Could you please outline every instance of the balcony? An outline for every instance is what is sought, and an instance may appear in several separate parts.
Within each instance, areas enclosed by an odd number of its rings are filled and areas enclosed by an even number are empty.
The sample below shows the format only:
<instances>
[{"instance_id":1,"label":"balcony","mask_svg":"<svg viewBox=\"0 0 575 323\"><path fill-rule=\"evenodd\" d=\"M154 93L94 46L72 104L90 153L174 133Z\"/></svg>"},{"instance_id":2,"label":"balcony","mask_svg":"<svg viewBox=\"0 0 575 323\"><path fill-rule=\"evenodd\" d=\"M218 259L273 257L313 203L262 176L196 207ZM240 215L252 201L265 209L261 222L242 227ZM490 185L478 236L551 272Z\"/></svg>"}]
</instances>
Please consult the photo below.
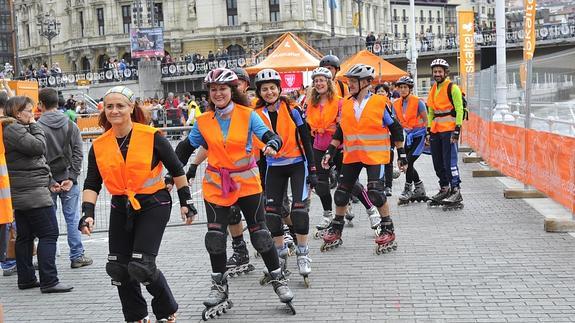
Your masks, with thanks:
<instances>
[{"instance_id":1,"label":"balcony","mask_svg":"<svg viewBox=\"0 0 575 323\"><path fill-rule=\"evenodd\" d=\"M392 19L393 22L399 22L400 18L399 20L399 16L393 16Z\"/></svg>"},{"instance_id":2,"label":"balcony","mask_svg":"<svg viewBox=\"0 0 575 323\"><path fill-rule=\"evenodd\" d=\"M220 26L219 28L221 32L225 32L240 31L242 30L242 25L234 25L230 26Z\"/></svg>"},{"instance_id":3,"label":"balcony","mask_svg":"<svg viewBox=\"0 0 575 323\"><path fill-rule=\"evenodd\" d=\"M437 23L443 23L443 18L439 18L438 16L437 21Z\"/></svg>"},{"instance_id":4,"label":"balcony","mask_svg":"<svg viewBox=\"0 0 575 323\"><path fill-rule=\"evenodd\" d=\"M282 22L270 22L268 23L262 23L262 30L271 30L284 29L284 26Z\"/></svg>"},{"instance_id":5,"label":"balcony","mask_svg":"<svg viewBox=\"0 0 575 323\"><path fill-rule=\"evenodd\" d=\"M435 18L433 17L428 17L428 22L430 23L434 23L435 22Z\"/></svg>"},{"instance_id":6,"label":"balcony","mask_svg":"<svg viewBox=\"0 0 575 323\"><path fill-rule=\"evenodd\" d=\"M402 22L406 23L409 22L409 17L405 16L402 17Z\"/></svg>"},{"instance_id":7,"label":"balcony","mask_svg":"<svg viewBox=\"0 0 575 323\"><path fill-rule=\"evenodd\" d=\"M419 17L419 22L424 23L425 21L425 17L421 16L423 17Z\"/></svg>"}]
</instances>

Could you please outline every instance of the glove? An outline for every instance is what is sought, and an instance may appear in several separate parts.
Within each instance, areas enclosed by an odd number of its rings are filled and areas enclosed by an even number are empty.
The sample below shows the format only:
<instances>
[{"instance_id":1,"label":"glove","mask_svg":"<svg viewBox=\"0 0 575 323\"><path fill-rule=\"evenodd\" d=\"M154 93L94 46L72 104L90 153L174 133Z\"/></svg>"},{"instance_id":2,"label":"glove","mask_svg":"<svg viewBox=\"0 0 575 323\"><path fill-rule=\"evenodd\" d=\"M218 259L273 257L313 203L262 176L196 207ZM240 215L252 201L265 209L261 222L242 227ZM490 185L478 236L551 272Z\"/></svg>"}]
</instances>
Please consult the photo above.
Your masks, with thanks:
<instances>
[{"instance_id":1,"label":"glove","mask_svg":"<svg viewBox=\"0 0 575 323\"><path fill-rule=\"evenodd\" d=\"M460 136L461 126L459 125L457 125L451 135L451 140L452 142L456 142L458 141Z\"/></svg>"},{"instance_id":2,"label":"glove","mask_svg":"<svg viewBox=\"0 0 575 323\"><path fill-rule=\"evenodd\" d=\"M190 164L190 165L186 174L187 181L188 180L189 180L196 177L196 173L198 166L199 165L194 164Z\"/></svg>"},{"instance_id":3,"label":"glove","mask_svg":"<svg viewBox=\"0 0 575 323\"><path fill-rule=\"evenodd\" d=\"M89 224L85 221L89 218L95 219L94 218L95 210L95 206L93 203L87 202L83 202L81 207L83 215L79 221L78 228L79 231L81 231L83 227L89 226L87 225Z\"/></svg>"},{"instance_id":4,"label":"glove","mask_svg":"<svg viewBox=\"0 0 575 323\"><path fill-rule=\"evenodd\" d=\"M279 152L280 148L280 144L276 140L272 139L267 142L266 147L270 147L271 148L277 152ZM265 151L265 148L264 149Z\"/></svg>"},{"instance_id":5,"label":"glove","mask_svg":"<svg viewBox=\"0 0 575 323\"><path fill-rule=\"evenodd\" d=\"M174 181L173 177L169 174L166 174L164 178L164 182L166 186L168 185L172 185L172 186L174 185Z\"/></svg>"},{"instance_id":6,"label":"glove","mask_svg":"<svg viewBox=\"0 0 575 323\"><path fill-rule=\"evenodd\" d=\"M312 189L317 186L318 182L318 176L316 172L316 168L315 167L311 167L307 178L307 182L310 186Z\"/></svg>"},{"instance_id":7,"label":"glove","mask_svg":"<svg viewBox=\"0 0 575 323\"><path fill-rule=\"evenodd\" d=\"M400 167L405 166L408 164L408 161L407 161L405 149L402 147L398 148L397 147L398 156L397 160Z\"/></svg>"},{"instance_id":8,"label":"glove","mask_svg":"<svg viewBox=\"0 0 575 323\"><path fill-rule=\"evenodd\" d=\"M188 213L186 215L187 219L193 217L198 214L198 212L191 198L191 196L190 191L188 186L184 186L177 191L181 207L185 207L188 209Z\"/></svg>"}]
</instances>

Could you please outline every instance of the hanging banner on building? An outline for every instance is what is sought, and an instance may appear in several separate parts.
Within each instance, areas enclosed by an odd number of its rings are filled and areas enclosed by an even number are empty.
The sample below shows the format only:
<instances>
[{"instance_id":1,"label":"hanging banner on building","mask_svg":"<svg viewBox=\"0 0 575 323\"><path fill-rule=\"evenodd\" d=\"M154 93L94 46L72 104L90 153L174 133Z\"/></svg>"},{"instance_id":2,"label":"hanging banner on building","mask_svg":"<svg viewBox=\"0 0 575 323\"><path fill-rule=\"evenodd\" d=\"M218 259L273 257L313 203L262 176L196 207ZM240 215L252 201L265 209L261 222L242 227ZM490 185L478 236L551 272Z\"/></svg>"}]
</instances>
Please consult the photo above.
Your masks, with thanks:
<instances>
[{"instance_id":1,"label":"hanging banner on building","mask_svg":"<svg viewBox=\"0 0 575 323\"><path fill-rule=\"evenodd\" d=\"M460 60L459 72L461 79L461 87L464 92L468 92L468 83L467 85L468 75L475 72L475 49L474 26L474 12L472 11L462 10L458 12L458 27L459 33L460 55Z\"/></svg>"},{"instance_id":2,"label":"hanging banner on building","mask_svg":"<svg viewBox=\"0 0 575 323\"><path fill-rule=\"evenodd\" d=\"M536 13L536 0L524 0L524 8L525 12L524 21L524 31L523 62L521 66L520 73L520 78L522 87L525 88L526 80L527 78L526 63L533 58L535 49L536 41L535 19Z\"/></svg>"},{"instance_id":3,"label":"hanging banner on building","mask_svg":"<svg viewBox=\"0 0 575 323\"><path fill-rule=\"evenodd\" d=\"M285 93L292 91L300 90L302 88L303 84L303 76L302 72L288 72L286 73L280 73L281 78L282 80L281 82L282 92Z\"/></svg>"},{"instance_id":4,"label":"hanging banner on building","mask_svg":"<svg viewBox=\"0 0 575 323\"><path fill-rule=\"evenodd\" d=\"M131 56L132 58L149 57L164 57L164 49L163 30L160 26L156 28L139 28L130 30Z\"/></svg>"}]
</instances>

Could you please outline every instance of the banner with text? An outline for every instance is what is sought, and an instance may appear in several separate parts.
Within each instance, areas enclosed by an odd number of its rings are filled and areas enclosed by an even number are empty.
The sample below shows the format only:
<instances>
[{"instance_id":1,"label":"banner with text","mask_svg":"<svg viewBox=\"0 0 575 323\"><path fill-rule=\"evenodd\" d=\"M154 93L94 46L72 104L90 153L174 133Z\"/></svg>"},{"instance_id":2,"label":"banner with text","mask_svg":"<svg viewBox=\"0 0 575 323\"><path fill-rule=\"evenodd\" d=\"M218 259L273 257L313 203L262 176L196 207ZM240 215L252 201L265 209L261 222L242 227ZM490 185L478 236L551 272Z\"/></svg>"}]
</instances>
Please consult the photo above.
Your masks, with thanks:
<instances>
[{"instance_id":1,"label":"banner with text","mask_svg":"<svg viewBox=\"0 0 575 323\"><path fill-rule=\"evenodd\" d=\"M467 75L475 72L475 49L474 26L474 11L460 10L462 11L458 11L458 27L459 33L460 55L460 60L459 73L462 81L461 86L464 92L468 92L468 86L467 82L468 78Z\"/></svg>"},{"instance_id":2,"label":"banner with text","mask_svg":"<svg viewBox=\"0 0 575 323\"><path fill-rule=\"evenodd\" d=\"M281 79L282 79L281 83L282 91L284 94L288 92L293 91L299 90L302 88L303 84L303 76L302 72L288 72L284 73L280 73Z\"/></svg>"},{"instance_id":3,"label":"banner with text","mask_svg":"<svg viewBox=\"0 0 575 323\"><path fill-rule=\"evenodd\" d=\"M523 62L521 66L520 73L520 78L522 87L525 88L526 81L527 77L527 72L526 70L527 62L533 58L535 49L536 41L535 19L536 13L536 0L524 0L524 8L525 12L524 21L524 35L523 58Z\"/></svg>"},{"instance_id":4,"label":"banner with text","mask_svg":"<svg viewBox=\"0 0 575 323\"><path fill-rule=\"evenodd\" d=\"M157 28L146 28L130 29L131 56L133 58L138 58L147 56L150 57L164 57L164 51L163 28L159 27Z\"/></svg>"}]
</instances>

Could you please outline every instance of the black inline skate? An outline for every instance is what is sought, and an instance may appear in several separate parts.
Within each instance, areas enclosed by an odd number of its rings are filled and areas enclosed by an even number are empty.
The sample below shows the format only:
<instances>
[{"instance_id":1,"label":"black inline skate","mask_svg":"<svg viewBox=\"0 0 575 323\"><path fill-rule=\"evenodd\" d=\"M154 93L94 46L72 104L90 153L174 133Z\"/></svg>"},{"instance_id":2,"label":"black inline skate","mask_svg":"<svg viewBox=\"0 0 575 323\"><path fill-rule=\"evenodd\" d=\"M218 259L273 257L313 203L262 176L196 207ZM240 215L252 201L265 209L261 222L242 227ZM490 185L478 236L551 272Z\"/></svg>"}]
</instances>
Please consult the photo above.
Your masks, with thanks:
<instances>
[{"instance_id":1,"label":"black inline skate","mask_svg":"<svg viewBox=\"0 0 575 323\"><path fill-rule=\"evenodd\" d=\"M450 191L448 186L444 186L446 187L441 187L441 188L438 193L431 197L429 201L427 203L428 207L435 207L442 206L443 204L443 200L449 196L450 195Z\"/></svg>"},{"instance_id":2,"label":"black inline skate","mask_svg":"<svg viewBox=\"0 0 575 323\"><path fill-rule=\"evenodd\" d=\"M239 276L239 275L253 271L256 268L251 264L249 262L249 252L244 241L243 240L238 243L232 241L232 246L234 251L232 256L228 260L226 265L227 269L227 274L231 277Z\"/></svg>"},{"instance_id":3,"label":"black inline skate","mask_svg":"<svg viewBox=\"0 0 575 323\"><path fill-rule=\"evenodd\" d=\"M442 200L443 208L444 211L453 210L463 209L464 205L462 202L463 201L462 196L460 192L460 188L456 187L451 190L450 195L446 198Z\"/></svg>"}]
</instances>

